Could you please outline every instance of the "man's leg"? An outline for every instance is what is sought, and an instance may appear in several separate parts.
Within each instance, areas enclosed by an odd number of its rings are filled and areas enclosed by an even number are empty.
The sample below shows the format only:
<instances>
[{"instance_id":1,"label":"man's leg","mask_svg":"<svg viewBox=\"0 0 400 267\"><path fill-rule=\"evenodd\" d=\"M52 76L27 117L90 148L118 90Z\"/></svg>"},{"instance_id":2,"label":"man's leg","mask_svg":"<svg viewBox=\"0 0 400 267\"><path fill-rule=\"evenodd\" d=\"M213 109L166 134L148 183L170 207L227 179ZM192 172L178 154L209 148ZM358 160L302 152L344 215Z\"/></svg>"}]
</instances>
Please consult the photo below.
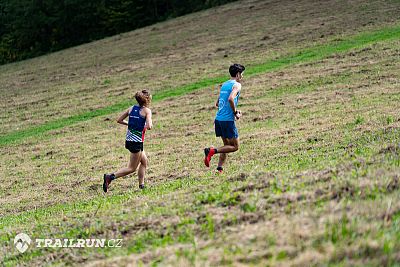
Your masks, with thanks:
<instances>
[{"instance_id":1,"label":"man's leg","mask_svg":"<svg viewBox=\"0 0 400 267\"><path fill-rule=\"evenodd\" d=\"M228 144L218 148L212 148L212 147L204 149L205 157L204 161L206 166L209 167L209 164L212 156L218 153L224 153L222 154L231 153L237 151L239 147L239 138L230 138L232 139L227 139L228 143ZM225 159L223 158L224 161L226 159L226 155L225 154Z\"/></svg>"},{"instance_id":2,"label":"man's leg","mask_svg":"<svg viewBox=\"0 0 400 267\"><path fill-rule=\"evenodd\" d=\"M220 153L218 165L218 171L221 168L222 171L222 167L225 162L227 156L226 153ZM221 137L221 138L223 142L224 146L229 145L229 140L227 138Z\"/></svg>"},{"instance_id":3,"label":"man's leg","mask_svg":"<svg viewBox=\"0 0 400 267\"><path fill-rule=\"evenodd\" d=\"M217 150L216 153L229 153L236 152L238 150L239 146L239 138L233 138L229 139L225 139L229 142L226 145L224 141L224 146L220 147L215 150Z\"/></svg>"},{"instance_id":4,"label":"man's leg","mask_svg":"<svg viewBox=\"0 0 400 267\"><path fill-rule=\"evenodd\" d=\"M219 153L223 154L230 153L237 151L239 146L239 137L237 129L234 121L222 121L222 122L215 120L215 128L216 136L222 136L224 142L224 146L217 148L210 147L204 149L205 156L204 161L205 165L209 168L210 161L213 155ZM220 157L220 161L223 164L226 158L226 154ZM225 138L228 142L224 141Z\"/></svg>"}]
</instances>

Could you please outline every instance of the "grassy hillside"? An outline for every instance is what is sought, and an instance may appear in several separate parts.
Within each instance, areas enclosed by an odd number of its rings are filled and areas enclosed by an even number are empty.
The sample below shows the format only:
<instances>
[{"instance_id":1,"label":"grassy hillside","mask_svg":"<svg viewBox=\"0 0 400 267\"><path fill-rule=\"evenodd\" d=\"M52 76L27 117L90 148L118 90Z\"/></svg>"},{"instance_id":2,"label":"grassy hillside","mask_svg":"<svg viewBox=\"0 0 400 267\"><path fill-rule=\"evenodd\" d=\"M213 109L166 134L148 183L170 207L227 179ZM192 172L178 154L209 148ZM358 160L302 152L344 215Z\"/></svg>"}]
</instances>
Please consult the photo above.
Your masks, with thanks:
<instances>
[{"instance_id":1,"label":"grassy hillside","mask_svg":"<svg viewBox=\"0 0 400 267\"><path fill-rule=\"evenodd\" d=\"M287 266L330 265L391 266L400 261L400 176L400 95L399 91L400 3L396 1L268 1L241 1L42 57L0 67L1 117L0 164L0 257L5 265L39 265L43 264L113 266L132 264L189 265L262 265ZM238 125L241 141L240 151L229 156L224 175L216 176L213 169L207 171L202 162L202 147L221 144L213 135L214 102L217 96L216 83L227 78L226 70L231 62L239 62L247 66L240 107L244 114ZM125 129L114 122L120 111L131 105L134 91L149 87L153 93L154 129L149 132L145 146L150 162L146 189L139 192L135 175L116 181L107 195L101 192L101 174L124 166L128 158L123 142ZM123 248L41 249L32 247L22 255L14 248L13 239L18 232L24 232L34 238L123 238Z\"/></svg>"}]
</instances>

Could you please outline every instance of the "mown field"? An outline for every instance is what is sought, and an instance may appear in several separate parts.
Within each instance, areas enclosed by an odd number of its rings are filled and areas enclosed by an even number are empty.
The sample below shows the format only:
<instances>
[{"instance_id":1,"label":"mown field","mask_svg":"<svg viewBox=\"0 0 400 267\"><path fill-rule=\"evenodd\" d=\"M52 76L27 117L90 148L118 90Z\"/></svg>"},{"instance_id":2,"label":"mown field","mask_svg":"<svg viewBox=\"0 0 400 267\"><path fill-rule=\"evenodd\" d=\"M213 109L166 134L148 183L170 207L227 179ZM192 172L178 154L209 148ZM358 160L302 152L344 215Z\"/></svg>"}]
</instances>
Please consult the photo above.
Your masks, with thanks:
<instances>
[{"instance_id":1,"label":"mown field","mask_svg":"<svg viewBox=\"0 0 400 267\"><path fill-rule=\"evenodd\" d=\"M399 266L400 259L400 1L263 1L249 0L237 2L27 61L0 66L1 121L0 138L0 257L3 265L55 265L122 266L126 265L199 266ZM125 165L129 155L123 146L125 129L114 122L120 112L134 103L133 93L142 88L150 88L153 94L154 128L147 133L145 147L150 161L145 190L138 189L135 175L117 180L106 195L101 191L102 175ZM239 151L229 156L223 176L214 174L217 158L213 159L211 169L204 168L202 148L222 144L213 134L214 103L218 94L216 85L227 78L227 67L234 61L247 66L239 105L244 117L237 123L241 142ZM21 231L34 238L123 238L122 248L30 248L22 255L14 247L14 236Z\"/></svg>"}]
</instances>

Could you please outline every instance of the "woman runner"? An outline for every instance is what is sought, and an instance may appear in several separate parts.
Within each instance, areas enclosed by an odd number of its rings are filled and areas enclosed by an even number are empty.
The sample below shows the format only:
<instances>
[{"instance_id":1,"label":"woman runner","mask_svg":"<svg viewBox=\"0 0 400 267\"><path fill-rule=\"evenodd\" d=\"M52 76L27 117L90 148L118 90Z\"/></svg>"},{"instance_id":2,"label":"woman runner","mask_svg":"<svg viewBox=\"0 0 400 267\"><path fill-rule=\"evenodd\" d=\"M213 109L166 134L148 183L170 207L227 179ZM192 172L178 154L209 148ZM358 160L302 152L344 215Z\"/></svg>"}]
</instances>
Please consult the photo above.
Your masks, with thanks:
<instances>
[{"instance_id":1,"label":"woman runner","mask_svg":"<svg viewBox=\"0 0 400 267\"><path fill-rule=\"evenodd\" d=\"M150 130L152 127L152 114L150 108L149 108L152 96L146 89L135 93L135 98L139 105L135 105L127 110L117 119L117 123L128 126L126 137L125 146L130 152L130 158L127 167L121 169L114 173L108 174L104 174L103 179L103 188L104 192L108 191L111 182L116 179L130 174L136 171L137 167L139 166L138 172L139 188L144 190L144 178L148 164L148 160L143 148L143 144L146 130ZM128 121L124 119L129 116Z\"/></svg>"}]
</instances>

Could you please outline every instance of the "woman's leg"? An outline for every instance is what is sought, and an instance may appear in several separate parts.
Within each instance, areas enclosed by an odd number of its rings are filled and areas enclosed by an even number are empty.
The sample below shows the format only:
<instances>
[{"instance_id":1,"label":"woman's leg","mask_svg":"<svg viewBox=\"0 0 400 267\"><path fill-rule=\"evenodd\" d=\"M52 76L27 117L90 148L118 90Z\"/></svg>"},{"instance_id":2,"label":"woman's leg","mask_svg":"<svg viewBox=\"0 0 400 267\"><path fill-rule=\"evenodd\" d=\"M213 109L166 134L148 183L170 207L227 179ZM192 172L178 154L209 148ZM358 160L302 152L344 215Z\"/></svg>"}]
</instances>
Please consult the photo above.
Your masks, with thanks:
<instances>
[{"instance_id":1,"label":"woman's leg","mask_svg":"<svg viewBox=\"0 0 400 267\"><path fill-rule=\"evenodd\" d=\"M142 152L140 151L136 153L130 153L130 159L127 167L123 168L119 170L114 174L116 179L117 178L122 177L132 173L136 170L141 160Z\"/></svg>"},{"instance_id":2,"label":"woman's leg","mask_svg":"<svg viewBox=\"0 0 400 267\"><path fill-rule=\"evenodd\" d=\"M140 165L138 171L139 186L140 185L144 185L144 179L147 167L148 167L148 160L145 151L143 151L141 155Z\"/></svg>"}]
</instances>

